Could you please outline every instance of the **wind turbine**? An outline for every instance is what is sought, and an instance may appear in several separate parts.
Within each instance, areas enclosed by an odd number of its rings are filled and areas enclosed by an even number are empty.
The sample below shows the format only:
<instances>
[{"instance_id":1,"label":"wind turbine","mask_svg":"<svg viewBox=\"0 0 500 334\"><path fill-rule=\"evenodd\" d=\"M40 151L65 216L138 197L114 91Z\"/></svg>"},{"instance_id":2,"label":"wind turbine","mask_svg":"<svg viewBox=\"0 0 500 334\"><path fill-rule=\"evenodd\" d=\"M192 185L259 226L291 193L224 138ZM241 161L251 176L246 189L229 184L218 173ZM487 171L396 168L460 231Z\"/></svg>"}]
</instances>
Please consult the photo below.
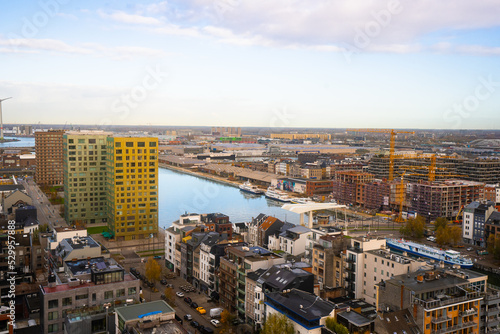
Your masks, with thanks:
<instances>
[{"instance_id":1,"label":"wind turbine","mask_svg":"<svg viewBox=\"0 0 500 334\"><path fill-rule=\"evenodd\" d=\"M3 125L2 105L2 102L11 98L13 97L7 97L9 98L0 99L0 141L2 141L4 140Z\"/></svg>"}]
</instances>

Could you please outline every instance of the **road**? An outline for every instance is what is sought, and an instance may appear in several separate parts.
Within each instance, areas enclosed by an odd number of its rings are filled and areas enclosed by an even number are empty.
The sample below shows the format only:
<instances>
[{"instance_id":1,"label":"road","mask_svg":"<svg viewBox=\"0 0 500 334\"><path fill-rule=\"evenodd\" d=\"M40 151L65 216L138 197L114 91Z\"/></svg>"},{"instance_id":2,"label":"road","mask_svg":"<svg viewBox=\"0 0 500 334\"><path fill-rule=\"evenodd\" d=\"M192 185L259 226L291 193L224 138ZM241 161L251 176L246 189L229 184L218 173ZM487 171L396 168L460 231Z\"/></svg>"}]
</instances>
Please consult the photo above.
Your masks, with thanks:
<instances>
[{"instance_id":1,"label":"road","mask_svg":"<svg viewBox=\"0 0 500 334\"><path fill-rule=\"evenodd\" d=\"M32 179L31 177L26 180L20 180L20 184L24 186L28 194L31 198L33 203L37 210L37 218L41 225L48 224L52 229L56 227L67 226L67 224L64 219L60 217L58 210L54 208L46 196Z\"/></svg>"}]
</instances>

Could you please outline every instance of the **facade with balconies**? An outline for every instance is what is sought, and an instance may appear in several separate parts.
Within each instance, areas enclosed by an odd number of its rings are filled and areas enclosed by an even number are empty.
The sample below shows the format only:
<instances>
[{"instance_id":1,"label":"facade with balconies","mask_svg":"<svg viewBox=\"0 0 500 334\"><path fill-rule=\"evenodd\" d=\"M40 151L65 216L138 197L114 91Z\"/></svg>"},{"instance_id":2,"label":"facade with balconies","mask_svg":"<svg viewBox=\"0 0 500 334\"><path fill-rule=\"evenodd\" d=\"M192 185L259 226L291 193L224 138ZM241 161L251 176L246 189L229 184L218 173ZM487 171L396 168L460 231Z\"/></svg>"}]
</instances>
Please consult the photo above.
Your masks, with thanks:
<instances>
[{"instance_id":1,"label":"facade with balconies","mask_svg":"<svg viewBox=\"0 0 500 334\"><path fill-rule=\"evenodd\" d=\"M480 333L481 323L481 310L487 290L487 276L464 269L429 268L425 270L419 270L415 272L396 276L377 285L377 305L378 309L402 310L408 308L423 334L468 333ZM484 316L487 317L486 307Z\"/></svg>"}]
</instances>

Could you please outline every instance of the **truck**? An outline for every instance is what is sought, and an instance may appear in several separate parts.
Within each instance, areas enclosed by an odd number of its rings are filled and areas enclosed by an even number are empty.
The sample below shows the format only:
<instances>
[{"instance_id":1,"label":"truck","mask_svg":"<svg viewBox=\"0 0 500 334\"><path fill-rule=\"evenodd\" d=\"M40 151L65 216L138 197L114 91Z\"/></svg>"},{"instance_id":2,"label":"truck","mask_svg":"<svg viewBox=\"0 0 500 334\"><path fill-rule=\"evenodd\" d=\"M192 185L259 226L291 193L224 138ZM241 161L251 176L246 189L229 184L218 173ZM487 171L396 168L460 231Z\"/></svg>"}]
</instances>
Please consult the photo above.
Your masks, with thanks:
<instances>
[{"instance_id":1,"label":"truck","mask_svg":"<svg viewBox=\"0 0 500 334\"><path fill-rule=\"evenodd\" d=\"M210 317L213 318L220 318L221 314L223 310L223 308L214 308L210 309Z\"/></svg>"}]
</instances>

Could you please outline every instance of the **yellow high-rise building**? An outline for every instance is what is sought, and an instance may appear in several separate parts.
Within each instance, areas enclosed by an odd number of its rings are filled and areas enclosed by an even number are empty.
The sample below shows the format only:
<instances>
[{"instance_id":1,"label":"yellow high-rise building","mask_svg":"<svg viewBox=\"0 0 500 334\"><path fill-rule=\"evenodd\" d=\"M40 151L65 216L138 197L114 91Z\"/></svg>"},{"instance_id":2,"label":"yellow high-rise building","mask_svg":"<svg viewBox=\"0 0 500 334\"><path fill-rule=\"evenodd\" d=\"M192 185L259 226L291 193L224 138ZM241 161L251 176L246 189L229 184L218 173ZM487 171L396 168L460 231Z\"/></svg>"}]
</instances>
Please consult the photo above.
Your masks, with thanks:
<instances>
[{"instance_id":1,"label":"yellow high-rise building","mask_svg":"<svg viewBox=\"0 0 500 334\"><path fill-rule=\"evenodd\" d=\"M116 240L129 240L147 238L152 234L156 236L158 232L158 139L151 137L111 137L107 137L107 185L108 193L107 198L108 224L110 231L114 232Z\"/></svg>"}]
</instances>

